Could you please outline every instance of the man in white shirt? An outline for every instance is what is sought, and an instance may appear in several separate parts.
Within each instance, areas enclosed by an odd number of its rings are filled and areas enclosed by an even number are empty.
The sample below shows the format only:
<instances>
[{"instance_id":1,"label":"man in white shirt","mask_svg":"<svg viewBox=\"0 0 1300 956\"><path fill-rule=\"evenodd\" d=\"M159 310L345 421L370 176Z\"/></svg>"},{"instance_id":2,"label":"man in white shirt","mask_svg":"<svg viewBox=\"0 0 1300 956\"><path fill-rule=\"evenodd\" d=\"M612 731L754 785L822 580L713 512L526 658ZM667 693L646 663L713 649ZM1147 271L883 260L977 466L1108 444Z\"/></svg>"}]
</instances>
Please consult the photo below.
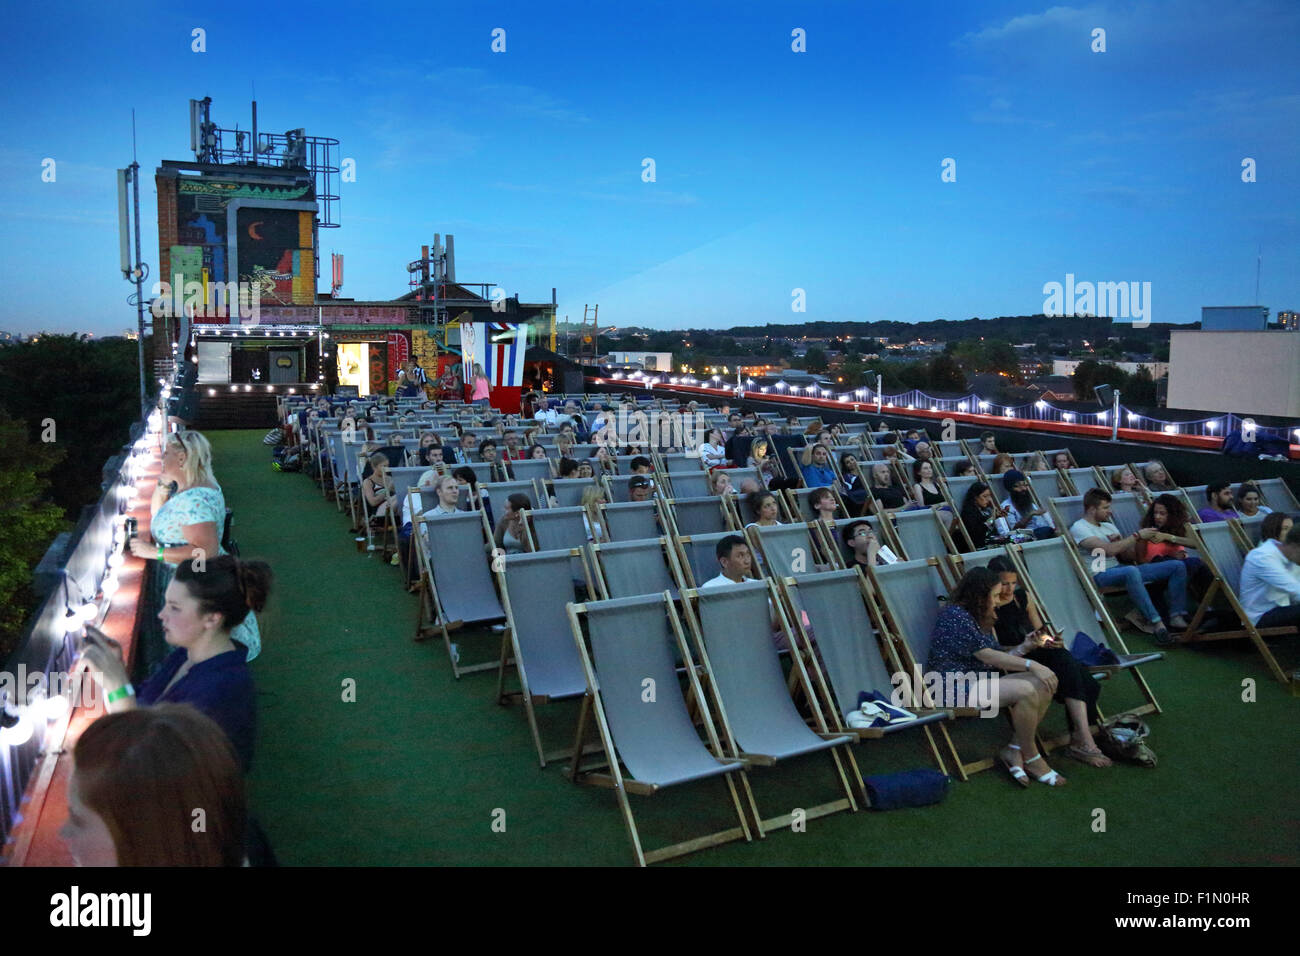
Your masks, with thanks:
<instances>
[{"instance_id":1,"label":"man in white shirt","mask_svg":"<svg viewBox=\"0 0 1300 956\"><path fill-rule=\"evenodd\" d=\"M728 535L718 542L715 551L721 570L720 574L700 585L701 589L728 586L743 583L748 580L754 580L751 576L753 560L752 554L744 538L738 535ZM789 650L789 644L769 596L769 606L772 611L772 635L773 641L778 650Z\"/></svg>"},{"instance_id":2,"label":"man in white shirt","mask_svg":"<svg viewBox=\"0 0 1300 956\"><path fill-rule=\"evenodd\" d=\"M543 422L549 428L553 429L558 427L561 416L556 410L550 407L549 399L543 398L538 409L534 415L534 421Z\"/></svg>"},{"instance_id":3,"label":"man in white shirt","mask_svg":"<svg viewBox=\"0 0 1300 956\"><path fill-rule=\"evenodd\" d=\"M1300 628L1300 525L1292 527L1282 540L1267 539L1246 554L1240 576L1239 589L1242 606L1252 623L1259 628L1292 627Z\"/></svg>"},{"instance_id":4,"label":"man in white shirt","mask_svg":"<svg viewBox=\"0 0 1300 956\"><path fill-rule=\"evenodd\" d=\"M1175 642L1146 590L1146 583L1166 580L1169 611L1169 626L1175 630L1186 630L1186 566L1183 561L1173 560L1144 564L1120 564L1120 555L1133 559L1138 535L1122 536L1111 520L1111 494L1095 487L1084 495L1084 516L1071 526L1070 532L1098 586L1124 585L1135 607L1125 618L1138 629L1155 636L1157 646L1167 646ZM1093 563L1096 558L1104 558L1105 568L1099 573Z\"/></svg>"}]
</instances>

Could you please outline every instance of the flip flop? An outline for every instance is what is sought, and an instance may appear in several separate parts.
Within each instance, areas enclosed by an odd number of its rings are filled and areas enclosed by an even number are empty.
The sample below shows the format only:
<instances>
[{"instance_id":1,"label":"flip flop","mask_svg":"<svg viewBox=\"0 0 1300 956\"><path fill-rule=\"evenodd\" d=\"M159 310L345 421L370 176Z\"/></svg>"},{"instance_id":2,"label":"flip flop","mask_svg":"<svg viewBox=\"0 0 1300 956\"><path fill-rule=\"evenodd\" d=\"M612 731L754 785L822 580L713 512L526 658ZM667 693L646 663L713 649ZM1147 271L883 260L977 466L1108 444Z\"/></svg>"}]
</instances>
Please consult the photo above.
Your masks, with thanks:
<instances>
[{"instance_id":1,"label":"flip flop","mask_svg":"<svg viewBox=\"0 0 1300 956\"><path fill-rule=\"evenodd\" d=\"M1055 770L1051 770L1040 776L1035 776L1034 779L1049 786L1056 787L1061 787L1067 785L1067 780ZM1026 765L1035 761L1043 760L1042 754L1038 754L1034 757L1026 760Z\"/></svg>"},{"instance_id":2,"label":"flip flop","mask_svg":"<svg viewBox=\"0 0 1300 956\"><path fill-rule=\"evenodd\" d=\"M1100 750L1095 748L1090 751L1076 745L1072 745L1067 748L1067 754L1074 759L1087 765L1098 768L1103 768L1114 764ZM1103 763L1097 762L1098 757L1107 762Z\"/></svg>"},{"instance_id":3,"label":"flip flop","mask_svg":"<svg viewBox=\"0 0 1300 956\"><path fill-rule=\"evenodd\" d=\"M997 758L1007 770L1015 782L1019 784L1022 788L1029 788L1029 778L1023 767L1014 765L1000 752ZM1019 750L1020 748L1015 745L1008 745L1007 749Z\"/></svg>"}]
</instances>

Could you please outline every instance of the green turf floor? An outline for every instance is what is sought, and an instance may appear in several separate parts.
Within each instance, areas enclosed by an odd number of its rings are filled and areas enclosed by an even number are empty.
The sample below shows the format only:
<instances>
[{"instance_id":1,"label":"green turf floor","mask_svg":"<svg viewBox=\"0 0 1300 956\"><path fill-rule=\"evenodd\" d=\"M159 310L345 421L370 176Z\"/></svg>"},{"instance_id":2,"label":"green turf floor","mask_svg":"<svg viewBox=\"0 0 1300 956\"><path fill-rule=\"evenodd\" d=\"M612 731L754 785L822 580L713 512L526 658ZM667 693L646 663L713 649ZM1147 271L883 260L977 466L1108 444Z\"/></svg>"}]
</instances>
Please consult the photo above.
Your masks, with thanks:
<instances>
[{"instance_id":1,"label":"green turf floor","mask_svg":"<svg viewBox=\"0 0 1300 956\"><path fill-rule=\"evenodd\" d=\"M257 750L250 781L252 804L284 865L631 864L633 856L612 792L573 785L555 764L539 769L521 707L496 704L494 671L453 678L441 642L413 643L417 601L402 588L399 570L355 550L347 519L305 475L274 473L260 431L212 432L216 472L235 515L235 533L244 557L268 559L278 576L272 602L262 617L263 652L253 665L259 698ZM1177 650L1144 671L1165 712L1149 718L1159 768L1089 768L1058 755L1052 763L1071 780L1069 787L1018 789L997 769L953 786L943 805L909 811L842 813L810 821L804 833L778 832L752 844L734 843L676 861L688 865L944 864L971 865L1295 865L1300 855L1297 726L1300 703L1275 682L1246 642ZM716 781L632 801L649 847L727 826L725 788ZM829 759L822 754L751 774L765 817L834 798ZM863 773L928 765L916 733L855 748ZM1003 721L962 721L953 732L967 754L990 751L1006 735ZM541 710L549 747L569 743L577 709L571 701ZM1131 680L1123 676L1104 686L1101 705L1109 714L1140 702ZM499 649L494 635L463 636L465 659L488 659ZM1256 702L1242 702L1244 679L1256 682ZM1063 712L1054 707L1048 729L1064 729ZM355 680L355 702L343 701L346 680ZM1147 637L1128 636L1132 650L1148 648ZM1296 665L1295 648L1285 648L1283 664Z\"/></svg>"}]
</instances>

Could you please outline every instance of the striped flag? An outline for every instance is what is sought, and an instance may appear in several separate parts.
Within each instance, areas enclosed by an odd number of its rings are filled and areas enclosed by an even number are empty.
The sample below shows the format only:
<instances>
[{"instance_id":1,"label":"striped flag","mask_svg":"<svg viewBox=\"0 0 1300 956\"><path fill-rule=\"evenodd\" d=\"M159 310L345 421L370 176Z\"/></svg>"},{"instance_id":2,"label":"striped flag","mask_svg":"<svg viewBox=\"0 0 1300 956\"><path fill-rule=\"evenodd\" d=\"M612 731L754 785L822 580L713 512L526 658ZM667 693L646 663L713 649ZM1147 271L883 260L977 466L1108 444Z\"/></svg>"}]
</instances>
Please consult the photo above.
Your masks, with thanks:
<instances>
[{"instance_id":1,"label":"striped flag","mask_svg":"<svg viewBox=\"0 0 1300 956\"><path fill-rule=\"evenodd\" d=\"M527 330L525 325L515 323L487 322L462 325L462 348L468 367L465 382L471 382L473 378L472 365L480 365L493 387L522 387Z\"/></svg>"}]
</instances>

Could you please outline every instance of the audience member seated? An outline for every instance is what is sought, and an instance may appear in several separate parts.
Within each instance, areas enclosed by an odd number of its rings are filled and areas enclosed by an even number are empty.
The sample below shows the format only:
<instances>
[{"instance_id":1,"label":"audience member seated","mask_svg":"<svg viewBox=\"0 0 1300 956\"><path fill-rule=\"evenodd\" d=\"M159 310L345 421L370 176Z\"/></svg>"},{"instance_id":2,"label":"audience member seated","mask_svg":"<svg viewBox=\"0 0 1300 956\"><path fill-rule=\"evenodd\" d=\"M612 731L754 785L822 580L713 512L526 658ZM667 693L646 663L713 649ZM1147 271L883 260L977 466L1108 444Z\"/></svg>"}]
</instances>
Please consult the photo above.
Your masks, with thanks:
<instances>
[{"instance_id":1,"label":"audience member seated","mask_svg":"<svg viewBox=\"0 0 1300 956\"><path fill-rule=\"evenodd\" d=\"M706 434L704 443L698 446L697 453L705 467L709 469L725 466L728 461L722 429L710 428Z\"/></svg>"},{"instance_id":2,"label":"audience member seated","mask_svg":"<svg viewBox=\"0 0 1300 956\"><path fill-rule=\"evenodd\" d=\"M1273 510L1263 505L1259 488L1253 482L1244 482L1239 486L1235 499L1236 510L1241 517L1254 517L1258 515L1269 515Z\"/></svg>"},{"instance_id":3,"label":"audience member seated","mask_svg":"<svg viewBox=\"0 0 1300 956\"><path fill-rule=\"evenodd\" d=\"M1023 531L1038 539L1051 538L1055 533L1055 526L1047 511L1036 506L1031 493L1028 480L1023 473L1015 469L1011 469L1002 475L1004 490L1008 497L1000 504L1009 525L1012 538L1016 538L1016 532Z\"/></svg>"},{"instance_id":4,"label":"audience member seated","mask_svg":"<svg viewBox=\"0 0 1300 956\"><path fill-rule=\"evenodd\" d=\"M730 586L752 580L753 562L753 555L744 538L733 534L722 538L714 549L720 566L720 572L717 576L702 583L700 589ZM770 598L769 606L772 610L772 637L778 651L789 651L789 646Z\"/></svg>"},{"instance_id":5,"label":"audience member seated","mask_svg":"<svg viewBox=\"0 0 1300 956\"><path fill-rule=\"evenodd\" d=\"M393 500L394 486L392 478L388 472L389 462L386 456L379 453L370 455L369 462L373 473L362 481L361 488L371 515L372 521L381 522L393 508Z\"/></svg>"},{"instance_id":6,"label":"audience member seated","mask_svg":"<svg viewBox=\"0 0 1300 956\"><path fill-rule=\"evenodd\" d=\"M780 511L776 496L769 491L755 491L747 496L746 501L749 513L754 519L745 527L751 527L755 526L764 527L780 525L779 515Z\"/></svg>"},{"instance_id":7,"label":"audience member seated","mask_svg":"<svg viewBox=\"0 0 1300 956\"><path fill-rule=\"evenodd\" d=\"M1097 706L1101 683L1092 677L1087 667L1078 661L1044 622L1033 595L1018 587L1018 572L1008 557L998 556L989 562L988 568L997 574L1003 591L996 613L995 631L1004 652L1039 663L1049 668L1058 680L1053 699L1065 706L1071 729L1071 743L1067 752L1075 759L1094 767L1110 767L1111 761L1098 749L1090 729L1091 724L1101 724Z\"/></svg>"},{"instance_id":8,"label":"audience member seated","mask_svg":"<svg viewBox=\"0 0 1300 956\"><path fill-rule=\"evenodd\" d=\"M118 646L101 632L89 626L83 656L91 673L101 682L108 711L117 712L162 702L192 704L212 719L224 730L245 772L251 764L254 749L256 696L245 650L232 639L232 630L252 612L264 609L273 577L267 564L257 561L244 562L227 554L209 558L201 571L195 569L196 561L182 561L167 589L164 606L159 613L167 643L174 647L159 669L136 690L131 684Z\"/></svg>"},{"instance_id":9,"label":"audience member seated","mask_svg":"<svg viewBox=\"0 0 1300 956\"><path fill-rule=\"evenodd\" d=\"M531 503L527 495L515 492L507 497L504 513L496 526L493 543L495 548L503 551L507 554L517 554L531 550L524 522L524 513L531 508Z\"/></svg>"},{"instance_id":10,"label":"audience member seated","mask_svg":"<svg viewBox=\"0 0 1300 956\"><path fill-rule=\"evenodd\" d=\"M1232 508L1233 496L1229 482L1220 480L1208 484L1206 490L1207 505L1200 508L1198 514L1201 522L1206 523L1226 520L1239 517L1238 513Z\"/></svg>"},{"instance_id":11,"label":"audience member seated","mask_svg":"<svg viewBox=\"0 0 1300 956\"><path fill-rule=\"evenodd\" d=\"M1059 685L1056 675L1045 664L1003 651L994 635L998 607L1013 599L994 570L977 567L965 572L954 593L953 600L942 608L935 623L926 671L954 677L943 681L944 699L937 704L947 707L965 707L978 705L966 692L972 680L997 680L997 703L1009 707L1013 728L1012 741L1001 751L999 758L1018 785L1029 786L1028 769L1038 781L1051 786L1065 786L1066 778L1050 768L1037 748L1037 730Z\"/></svg>"},{"instance_id":12,"label":"audience member seated","mask_svg":"<svg viewBox=\"0 0 1300 956\"><path fill-rule=\"evenodd\" d=\"M1240 577L1240 597L1243 609L1257 628L1276 628L1293 627L1300 631L1300 528L1293 525L1281 539L1265 538L1245 556Z\"/></svg>"},{"instance_id":13,"label":"audience member seated","mask_svg":"<svg viewBox=\"0 0 1300 956\"><path fill-rule=\"evenodd\" d=\"M1283 512L1275 512L1265 517L1260 526L1261 540L1271 540L1282 541L1294 523L1291 516Z\"/></svg>"},{"instance_id":14,"label":"audience member seated","mask_svg":"<svg viewBox=\"0 0 1300 956\"><path fill-rule=\"evenodd\" d=\"M928 507L945 504L946 500L935 478L935 466L930 460L918 460L912 463L912 475L914 479L913 492L913 498L917 505Z\"/></svg>"},{"instance_id":15,"label":"audience member seated","mask_svg":"<svg viewBox=\"0 0 1300 956\"><path fill-rule=\"evenodd\" d=\"M548 458L547 451L545 447L539 444L533 444L528 448L526 458L532 460L544 460Z\"/></svg>"},{"instance_id":16,"label":"audience member seated","mask_svg":"<svg viewBox=\"0 0 1300 956\"><path fill-rule=\"evenodd\" d=\"M709 477L709 486L712 494L720 496L736 495L736 490L732 485L730 475L724 470L718 470L711 473Z\"/></svg>"},{"instance_id":17,"label":"audience member seated","mask_svg":"<svg viewBox=\"0 0 1300 956\"><path fill-rule=\"evenodd\" d=\"M836 476L831 464L830 452L826 446L819 444L810 444L803 448L800 458L800 465L804 483L808 487L832 487L836 481Z\"/></svg>"},{"instance_id":18,"label":"audience member seated","mask_svg":"<svg viewBox=\"0 0 1300 956\"><path fill-rule=\"evenodd\" d=\"M763 481L765 488L775 490L786 488L798 488L799 482L795 479L785 477L782 469L775 455L771 454L771 447L767 439L757 438L751 444L746 466L757 469Z\"/></svg>"},{"instance_id":19,"label":"audience member seated","mask_svg":"<svg viewBox=\"0 0 1300 956\"><path fill-rule=\"evenodd\" d=\"M1009 454L1005 453L998 453L995 458L991 469L988 474L991 476L997 476L1002 475L1015 468L1014 458Z\"/></svg>"},{"instance_id":20,"label":"audience member seated","mask_svg":"<svg viewBox=\"0 0 1300 956\"><path fill-rule=\"evenodd\" d=\"M980 445L979 454L989 454L996 455L999 453L996 445L995 435L991 432L986 431L980 435Z\"/></svg>"},{"instance_id":21,"label":"audience member seated","mask_svg":"<svg viewBox=\"0 0 1300 956\"><path fill-rule=\"evenodd\" d=\"M1177 490L1177 487L1162 464L1154 460L1143 468L1146 487L1152 492L1171 492Z\"/></svg>"},{"instance_id":22,"label":"audience member seated","mask_svg":"<svg viewBox=\"0 0 1300 956\"><path fill-rule=\"evenodd\" d=\"M974 464L968 459L955 462L951 467L950 477L962 477L975 476L976 472Z\"/></svg>"},{"instance_id":23,"label":"audience member seated","mask_svg":"<svg viewBox=\"0 0 1300 956\"><path fill-rule=\"evenodd\" d=\"M964 498L960 513L960 518L976 550L1005 544L1010 538L1010 527L996 502L990 485L977 481L968 490Z\"/></svg>"},{"instance_id":24,"label":"audience member seated","mask_svg":"<svg viewBox=\"0 0 1300 956\"><path fill-rule=\"evenodd\" d=\"M1069 454L1066 452L1062 451L1056 453L1053 457L1051 467L1060 470L1067 470L1073 466Z\"/></svg>"},{"instance_id":25,"label":"audience member seated","mask_svg":"<svg viewBox=\"0 0 1300 956\"><path fill-rule=\"evenodd\" d=\"M1093 580L1099 587L1124 586L1135 608L1126 615L1126 620L1145 633L1153 634L1158 645L1167 646L1175 642L1145 588L1148 583L1166 581L1166 599L1169 610L1169 627L1179 631L1186 629L1187 589L1187 567L1180 560L1135 565L1137 544L1141 539L1140 532L1124 537L1111 521L1111 494L1095 487L1084 495L1084 515L1069 530L1082 555L1086 565L1093 573ZM1104 561L1104 570L1096 571L1099 557Z\"/></svg>"},{"instance_id":26,"label":"audience member seated","mask_svg":"<svg viewBox=\"0 0 1300 956\"><path fill-rule=\"evenodd\" d=\"M91 723L77 738L67 790L68 817L58 833L79 866L186 867L239 867L245 864L247 820L245 784L230 743L220 727L196 708L181 704L163 704L105 716ZM203 809L203 826L195 829L195 808Z\"/></svg>"},{"instance_id":27,"label":"audience member seated","mask_svg":"<svg viewBox=\"0 0 1300 956\"><path fill-rule=\"evenodd\" d=\"M882 510L889 511L895 511L905 506L907 502L907 497L902 489L895 484L893 469L888 463L878 462L871 465L871 494Z\"/></svg>"},{"instance_id":28,"label":"audience member seated","mask_svg":"<svg viewBox=\"0 0 1300 956\"><path fill-rule=\"evenodd\" d=\"M830 525L836 520L839 505L831 488L816 488L809 495L809 504L815 515L815 519Z\"/></svg>"},{"instance_id":29,"label":"audience member seated","mask_svg":"<svg viewBox=\"0 0 1300 956\"><path fill-rule=\"evenodd\" d=\"M629 500L633 502L651 501L654 492L652 481L648 476L641 474L635 474L629 479L628 488Z\"/></svg>"},{"instance_id":30,"label":"audience member seated","mask_svg":"<svg viewBox=\"0 0 1300 956\"><path fill-rule=\"evenodd\" d=\"M599 486L594 485L583 490L581 504L584 514L584 523L588 541L595 543L601 543L609 540L602 526L600 507L605 501L603 493Z\"/></svg>"},{"instance_id":31,"label":"audience member seated","mask_svg":"<svg viewBox=\"0 0 1300 956\"><path fill-rule=\"evenodd\" d=\"M852 522L845 526L842 533L843 539L842 549L846 568L860 567L865 571L875 567L897 562L898 558L888 547L882 544L870 523L864 520Z\"/></svg>"},{"instance_id":32,"label":"audience member seated","mask_svg":"<svg viewBox=\"0 0 1300 956\"><path fill-rule=\"evenodd\" d=\"M841 481L841 493L851 513L860 515L865 511L869 498L866 482L861 470L860 464L856 456L849 452L841 453L840 463Z\"/></svg>"},{"instance_id":33,"label":"audience member seated","mask_svg":"<svg viewBox=\"0 0 1300 956\"><path fill-rule=\"evenodd\" d=\"M572 479L578 477L579 464L576 460L566 457L562 457L559 461L557 469L559 479Z\"/></svg>"}]
</instances>

